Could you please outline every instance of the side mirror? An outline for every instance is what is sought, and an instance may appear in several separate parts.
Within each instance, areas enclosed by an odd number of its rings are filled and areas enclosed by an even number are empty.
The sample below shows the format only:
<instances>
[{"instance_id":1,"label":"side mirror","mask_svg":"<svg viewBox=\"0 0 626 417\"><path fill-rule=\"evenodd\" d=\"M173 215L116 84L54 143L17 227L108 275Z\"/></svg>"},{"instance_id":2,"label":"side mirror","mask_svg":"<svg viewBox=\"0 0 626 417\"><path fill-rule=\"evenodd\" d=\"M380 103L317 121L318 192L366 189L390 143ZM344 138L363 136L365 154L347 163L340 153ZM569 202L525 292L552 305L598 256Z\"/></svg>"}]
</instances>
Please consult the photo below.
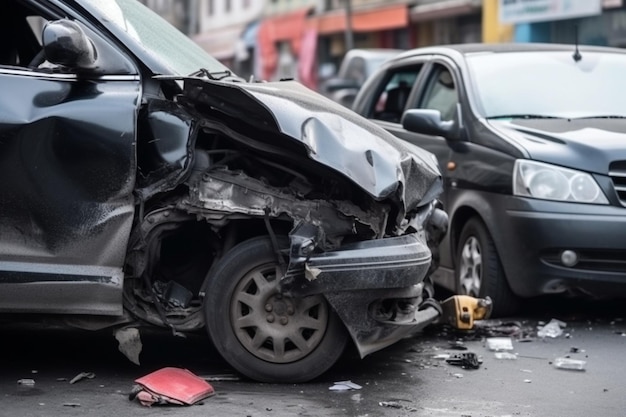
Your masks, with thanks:
<instances>
[{"instance_id":1,"label":"side mirror","mask_svg":"<svg viewBox=\"0 0 626 417\"><path fill-rule=\"evenodd\" d=\"M96 50L92 42L77 23L66 19L48 22L45 26L42 33L42 40L45 57L49 62L71 68L89 69L94 67L97 56Z\"/></svg>"},{"instance_id":2,"label":"side mirror","mask_svg":"<svg viewBox=\"0 0 626 417\"><path fill-rule=\"evenodd\" d=\"M442 136L448 139L459 139L460 133L459 123L455 120L449 121L441 121L441 113L439 110L425 109L409 109L403 114L401 122L403 127L409 131L430 135Z\"/></svg>"}]
</instances>

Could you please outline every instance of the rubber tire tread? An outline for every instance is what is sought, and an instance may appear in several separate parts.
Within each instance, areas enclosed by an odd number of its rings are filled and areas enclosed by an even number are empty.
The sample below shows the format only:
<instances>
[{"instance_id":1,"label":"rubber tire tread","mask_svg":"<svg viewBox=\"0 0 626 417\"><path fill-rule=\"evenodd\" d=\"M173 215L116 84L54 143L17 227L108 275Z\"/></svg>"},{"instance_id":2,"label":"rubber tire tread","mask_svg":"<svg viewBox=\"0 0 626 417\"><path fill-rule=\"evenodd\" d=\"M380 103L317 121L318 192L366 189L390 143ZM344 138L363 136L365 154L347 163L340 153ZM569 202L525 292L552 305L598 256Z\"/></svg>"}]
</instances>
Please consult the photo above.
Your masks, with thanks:
<instances>
[{"instance_id":1,"label":"rubber tire tread","mask_svg":"<svg viewBox=\"0 0 626 417\"><path fill-rule=\"evenodd\" d=\"M230 300L239 281L248 271L259 265L277 261L270 237L257 237L243 242L231 249L218 263L209 278L204 304L206 327L215 347L225 360L240 373L256 381L274 383L299 383L309 381L321 375L333 366L342 355L348 340L347 332L336 313L329 307L329 321L326 333L315 350L305 357L295 362L287 364L274 364L258 358L246 350L237 339L230 322ZM284 247L288 246L288 239L280 239L278 243Z\"/></svg>"},{"instance_id":2,"label":"rubber tire tread","mask_svg":"<svg viewBox=\"0 0 626 417\"><path fill-rule=\"evenodd\" d=\"M479 299L488 296L493 300L493 309L490 317L503 317L512 315L518 312L521 302L520 298L513 293L509 285L493 240L482 220L477 217L472 217L465 224L462 230L459 240L459 244L456 251L456 265L460 265L463 246L469 237L475 236L479 242L481 248L482 264L483 262L481 286L479 292ZM455 273L456 292L461 295L462 287L458 267Z\"/></svg>"}]
</instances>

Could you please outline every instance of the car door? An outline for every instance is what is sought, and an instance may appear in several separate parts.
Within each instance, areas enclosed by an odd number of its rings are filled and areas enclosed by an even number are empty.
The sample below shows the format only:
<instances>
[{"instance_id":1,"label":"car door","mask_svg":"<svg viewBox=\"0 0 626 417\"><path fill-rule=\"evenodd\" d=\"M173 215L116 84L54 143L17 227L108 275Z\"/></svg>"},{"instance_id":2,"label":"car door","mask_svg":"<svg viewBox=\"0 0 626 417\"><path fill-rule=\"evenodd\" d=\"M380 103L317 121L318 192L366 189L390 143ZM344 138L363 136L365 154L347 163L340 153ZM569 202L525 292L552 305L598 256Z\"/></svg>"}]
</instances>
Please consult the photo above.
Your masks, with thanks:
<instances>
[{"instance_id":1,"label":"car door","mask_svg":"<svg viewBox=\"0 0 626 417\"><path fill-rule=\"evenodd\" d=\"M37 54L41 49L40 30L47 21L62 18L73 20L72 11L57 3L5 0L0 24L3 37L0 46L0 233L0 312L39 312L120 315L122 311L122 271L134 210L136 118L140 94L139 76L132 61L109 40L95 32L88 21L78 22L98 50L97 69L81 72L48 63L35 64Z\"/></svg>"},{"instance_id":2,"label":"car door","mask_svg":"<svg viewBox=\"0 0 626 417\"><path fill-rule=\"evenodd\" d=\"M443 121L454 120L457 116L459 99L458 76L451 63L431 55L423 57L389 67L379 82L380 87L372 100L368 102L369 110L365 109L365 114L384 128L403 140L428 150L436 156L444 179L444 191L440 198L444 209L448 210L450 184L457 181L451 156L465 144L460 141L450 141L441 136L418 133L406 130L402 125L402 115L407 109L416 108L439 110ZM449 238L446 237L440 247L440 264L447 266L452 262L449 246ZM363 114L363 109L356 110ZM403 79L406 83L396 81Z\"/></svg>"}]
</instances>

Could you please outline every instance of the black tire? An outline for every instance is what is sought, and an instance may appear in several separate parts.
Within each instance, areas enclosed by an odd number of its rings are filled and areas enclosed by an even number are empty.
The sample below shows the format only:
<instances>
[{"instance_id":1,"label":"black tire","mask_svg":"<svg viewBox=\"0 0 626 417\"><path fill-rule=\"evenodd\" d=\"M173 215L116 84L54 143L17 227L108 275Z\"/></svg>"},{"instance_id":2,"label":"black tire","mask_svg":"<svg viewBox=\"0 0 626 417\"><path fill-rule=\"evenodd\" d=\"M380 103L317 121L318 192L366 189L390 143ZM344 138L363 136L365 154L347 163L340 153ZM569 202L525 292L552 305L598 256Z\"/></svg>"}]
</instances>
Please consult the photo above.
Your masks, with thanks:
<instances>
[{"instance_id":1,"label":"black tire","mask_svg":"<svg viewBox=\"0 0 626 417\"><path fill-rule=\"evenodd\" d=\"M204 307L207 329L216 348L226 361L241 374L257 381L279 383L292 383L305 382L317 377L334 365L342 354L347 343L347 333L341 322L322 295L317 295L298 299L281 296L276 289L278 264L270 238L261 237L248 240L237 245L222 258L212 272L205 296ZM282 239L280 244L287 245L286 240Z\"/></svg>"},{"instance_id":2,"label":"black tire","mask_svg":"<svg viewBox=\"0 0 626 417\"><path fill-rule=\"evenodd\" d=\"M456 293L480 298L491 297L493 304L492 317L499 317L511 315L518 311L520 304L520 300L512 291L508 283L493 240L483 222L478 217L473 217L466 222L461 233L456 253L455 272Z\"/></svg>"}]
</instances>

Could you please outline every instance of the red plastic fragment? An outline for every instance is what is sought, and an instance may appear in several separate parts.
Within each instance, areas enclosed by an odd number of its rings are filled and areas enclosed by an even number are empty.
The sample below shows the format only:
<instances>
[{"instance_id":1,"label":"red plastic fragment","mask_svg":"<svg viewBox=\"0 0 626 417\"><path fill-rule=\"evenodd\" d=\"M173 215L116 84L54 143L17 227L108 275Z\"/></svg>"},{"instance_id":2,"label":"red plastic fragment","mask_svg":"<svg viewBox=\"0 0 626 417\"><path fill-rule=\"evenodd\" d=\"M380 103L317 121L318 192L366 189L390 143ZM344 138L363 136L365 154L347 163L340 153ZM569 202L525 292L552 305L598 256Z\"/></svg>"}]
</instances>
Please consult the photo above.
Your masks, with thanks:
<instances>
[{"instance_id":1,"label":"red plastic fragment","mask_svg":"<svg viewBox=\"0 0 626 417\"><path fill-rule=\"evenodd\" d=\"M214 394L214 388L207 382L186 369L167 367L151 373L135 380L143 389L137 393L136 398L144 405L150 406L155 403L166 403L191 405Z\"/></svg>"}]
</instances>

